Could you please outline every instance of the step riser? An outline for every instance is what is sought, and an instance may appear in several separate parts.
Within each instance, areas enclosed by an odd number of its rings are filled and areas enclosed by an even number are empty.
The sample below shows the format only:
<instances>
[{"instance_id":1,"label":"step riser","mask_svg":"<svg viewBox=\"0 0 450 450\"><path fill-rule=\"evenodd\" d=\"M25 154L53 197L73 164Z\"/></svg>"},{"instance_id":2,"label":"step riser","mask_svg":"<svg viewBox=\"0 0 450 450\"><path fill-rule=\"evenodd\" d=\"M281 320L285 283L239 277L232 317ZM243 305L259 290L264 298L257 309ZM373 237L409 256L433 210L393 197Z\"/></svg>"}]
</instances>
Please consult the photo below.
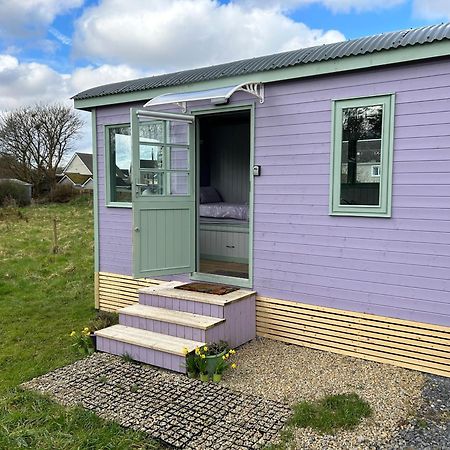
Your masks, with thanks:
<instances>
[{"instance_id":1,"label":"step riser","mask_svg":"<svg viewBox=\"0 0 450 450\"><path fill-rule=\"evenodd\" d=\"M134 360L182 373L185 373L185 358L182 356L175 355L123 342L98 336L97 339L97 350L120 356L127 354Z\"/></svg>"},{"instance_id":2,"label":"step riser","mask_svg":"<svg viewBox=\"0 0 450 450\"><path fill-rule=\"evenodd\" d=\"M187 300L183 300L161 296L141 293L139 295L139 303L145 305L169 309L170 310L188 312L211 317L224 318L224 306L214 305L206 303L198 302Z\"/></svg>"},{"instance_id":3,"label":"step riser","mask_svg":"<svg viewBox=\"0 0 450 450\"><path fill-rule=\"evenodd\" d=\"M195 328L188 326L174 324L162 321L124 314L119 314L119 324L132 327L167 335L203 342L217 342L225 339L225 324L221 323L214 326L206 330Z\"/></svg>"}]
</instances>

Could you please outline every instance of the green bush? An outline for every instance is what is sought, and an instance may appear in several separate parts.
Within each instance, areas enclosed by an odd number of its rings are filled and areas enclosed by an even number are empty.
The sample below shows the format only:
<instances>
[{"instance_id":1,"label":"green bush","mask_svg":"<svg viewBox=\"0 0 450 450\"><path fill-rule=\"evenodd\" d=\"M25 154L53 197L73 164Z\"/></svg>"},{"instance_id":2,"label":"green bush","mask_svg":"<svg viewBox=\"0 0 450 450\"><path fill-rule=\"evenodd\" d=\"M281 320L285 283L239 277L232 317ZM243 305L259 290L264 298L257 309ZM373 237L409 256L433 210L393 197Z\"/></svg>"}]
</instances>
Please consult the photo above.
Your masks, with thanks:
<instances>
[{"instance_id":1,"label":"green bush","mask_svg":"<svg viewBox=\"0 0 450 450\"><path fill-rule=\"evenodd\" d=\"M27 187L11 181L0 182L0 206L25 206L30 203L30 199L27 191Z\"/></svg>"}]
</instances>

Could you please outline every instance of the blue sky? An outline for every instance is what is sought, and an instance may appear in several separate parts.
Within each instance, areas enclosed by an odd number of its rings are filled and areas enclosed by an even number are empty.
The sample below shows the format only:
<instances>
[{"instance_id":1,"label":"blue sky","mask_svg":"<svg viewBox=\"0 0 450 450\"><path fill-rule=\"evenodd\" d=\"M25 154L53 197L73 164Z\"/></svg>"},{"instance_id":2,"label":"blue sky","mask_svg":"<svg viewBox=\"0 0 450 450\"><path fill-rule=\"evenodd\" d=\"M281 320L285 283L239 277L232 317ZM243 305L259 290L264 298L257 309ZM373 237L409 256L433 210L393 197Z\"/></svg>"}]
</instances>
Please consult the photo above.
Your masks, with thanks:
<instances>
[{"instance_id":1,"label":"blue sky","mask_svg":"<svg viewBox=\"0 0 450 450\"><path fill-rule=\"evenodd\" d=\"M132 78L212 64L309 46L317 45L389 31L421 26L450 20L450 0L168 0L0 0L0 110L8 110L33 103L60 101L70 103L70 95L96 85ZM82 151L91 147L87 129L79 145Z\"/></svg>"}]
</instances>

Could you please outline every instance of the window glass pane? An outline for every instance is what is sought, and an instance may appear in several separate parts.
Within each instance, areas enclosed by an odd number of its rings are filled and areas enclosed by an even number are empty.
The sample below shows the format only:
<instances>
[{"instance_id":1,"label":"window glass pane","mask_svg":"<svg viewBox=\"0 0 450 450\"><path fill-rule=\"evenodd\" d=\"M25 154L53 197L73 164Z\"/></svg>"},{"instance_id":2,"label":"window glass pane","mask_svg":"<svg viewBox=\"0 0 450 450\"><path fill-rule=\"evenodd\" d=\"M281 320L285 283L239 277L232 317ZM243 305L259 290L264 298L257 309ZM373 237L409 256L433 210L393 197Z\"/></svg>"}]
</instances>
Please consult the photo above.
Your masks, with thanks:
<instances>
[{"instance_id":1,"label":"window glass pane","mask_svg":"<svg viewBox=\"0 0 450 450\"><path fill-rule=\"evenodd\" d=\"M168 149L170 153L170 169L187 170L189 169L189 152L187 148L172 147Z\"/></svg>"},{"instance_id":2,"label":"window glass pane","mask_svg":"<svg viewBox=\"0 0 450 450\"><path fill-rule=\"evenodd\" d=\"M364 107L344 108L342 112L341 174L340 205L363 205L378 206L380 202L380 184L382 175L380 171L381 154L383 109L382 105Z\"/></svg>"},{"instance_id":3,"label":"window glass pane","mask_svg":"<svg viewBox=\"0 0 450 450\"><path fill-rule=\"evenodd\" d=\"M131 130L129 126L117 127L109 128L109 134L110 188L110 201L115 202L131 202L131 180L130 176L131 158Z\"/></svg>"},{"instance_id":4,"label":"window glass pane","mask_svg":"<svg viewBox=\"0 0 450 450\"><path fill-rule=\"evenodd\" d=\"M167 143L183 145L189 145L189 126L186 122L170 121L167 124L168 129L167 130Z\"/></svg>"},{"instance_id":5,"label":"window glass pane","mask_svg":"<svg viewBox=\"0 0 450 450\"><path fill-rule=\"evenodd\" d=\"M139 127L139 133L141 140L149 141L156 143L163 143L165 139L164 133L164 129L165 123L162 121L151 120L153 121L140 122Z\"/></svg>"},{"instance_id":6,"label":"window glass pane","mask_svg":"<svg viewBox=\"0 0 450 450\"><path fill-rule=\"evenodd\" d=\"M184 172L171 172L170 175L170 195L189 195L189 190L188 183L189 177L188 173Z\"/></svg>"},{"instance_id":7,"label":"window glass pane","mask_svg":"<svg viewBox=\"0 0 450 450\"><path fill-rule=\"evenodd\" d=\"M141 171L140 176L140 182L139 191L140 195L145 196L153 196L164 195L165 183L165 178L168 176L163 172Z\"/></svg>"}]
</instances>

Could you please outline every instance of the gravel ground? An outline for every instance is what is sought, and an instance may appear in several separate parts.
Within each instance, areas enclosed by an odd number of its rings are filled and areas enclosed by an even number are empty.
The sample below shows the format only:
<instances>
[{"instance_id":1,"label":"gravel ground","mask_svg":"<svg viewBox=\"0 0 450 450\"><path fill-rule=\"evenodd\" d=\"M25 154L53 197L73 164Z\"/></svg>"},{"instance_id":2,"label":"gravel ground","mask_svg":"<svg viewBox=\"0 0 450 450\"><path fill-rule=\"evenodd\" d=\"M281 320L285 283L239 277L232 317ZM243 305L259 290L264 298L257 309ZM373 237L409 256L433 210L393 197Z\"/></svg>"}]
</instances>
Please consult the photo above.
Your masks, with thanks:
<instances>
[{"instance_id":1,"label":"gravel ground","mask_svg":"<svg viewBox=\"0 0 450 450\"><path fill-rule=\"evenodd\" d=\"M22 387L48 395L62 404L68 406L79 405L94 412L104 418L115 421L124 426L149 433L150 436L174 448L187 450L234 449L257 449L274 441L290 414L290 409L282 403L246 394L237 393L223 386L212 383L205 383L149 366L125 362L122 358L103 353L98 353L23 384Z\"/></svg>"},{"instance_id":2,"label":"gravel ground","mask_svg":"<svg viewBox=\"0 0 450 450\"><path fill-rule=\"evenodd\" d=\"M240 349L236 355L237 371L228 371L223 384L235 390L287 403L291 405L302 400L314 400L330 394L350 393L354 392L369 403L373 410L373 415L365 420L353 431L341 431L333 436L322 435L310 429L296 429L295 434L295 449L366 449L395 448L390 445L399 430L403 428L422 402L421 393L426 377L418 372L396 367L278 342L271 340L258 338Z\"/></svg>"},{"instance_id":3,"label":"gravel ground","mask_svg":"<svg viewBox=\"0 0 450 450\"><path fill-rule=\"evenodd\" d=\"M426 450L450 450L450 379L424 374L409 370L287 344L271 340L259 338L241 347L234 357L239 369L227 372L221 385L207 384L149 366L126 363L120 358L105 354L97 354L26 383L24 387L49 395L61 403L70 406L77 404L94 411L101 416L138 430L142 430L176 448L193 450L258 448L274 440L290 414L288 406L303 400L315 400L331 394L355 392L372 406L373 414L352 431L341 431L332 436L320 434L310 429L296 429L291 449Z\"/></svg>"},{"instance_id":4,"label":"gravel ground","mask_svg":"<svg viewBox=\"0 0 450 450\"><path fill-rule=\"evenodd\" d=\"M426 379L424 388L422 392L422 403L417 413L416 417L412 418L404 428L394 435L391 441L386 447L388 449L418 449L422 450L441 449L450 449L450 379L431 375L426 375Z\"/></svg>"}]
</instances>

